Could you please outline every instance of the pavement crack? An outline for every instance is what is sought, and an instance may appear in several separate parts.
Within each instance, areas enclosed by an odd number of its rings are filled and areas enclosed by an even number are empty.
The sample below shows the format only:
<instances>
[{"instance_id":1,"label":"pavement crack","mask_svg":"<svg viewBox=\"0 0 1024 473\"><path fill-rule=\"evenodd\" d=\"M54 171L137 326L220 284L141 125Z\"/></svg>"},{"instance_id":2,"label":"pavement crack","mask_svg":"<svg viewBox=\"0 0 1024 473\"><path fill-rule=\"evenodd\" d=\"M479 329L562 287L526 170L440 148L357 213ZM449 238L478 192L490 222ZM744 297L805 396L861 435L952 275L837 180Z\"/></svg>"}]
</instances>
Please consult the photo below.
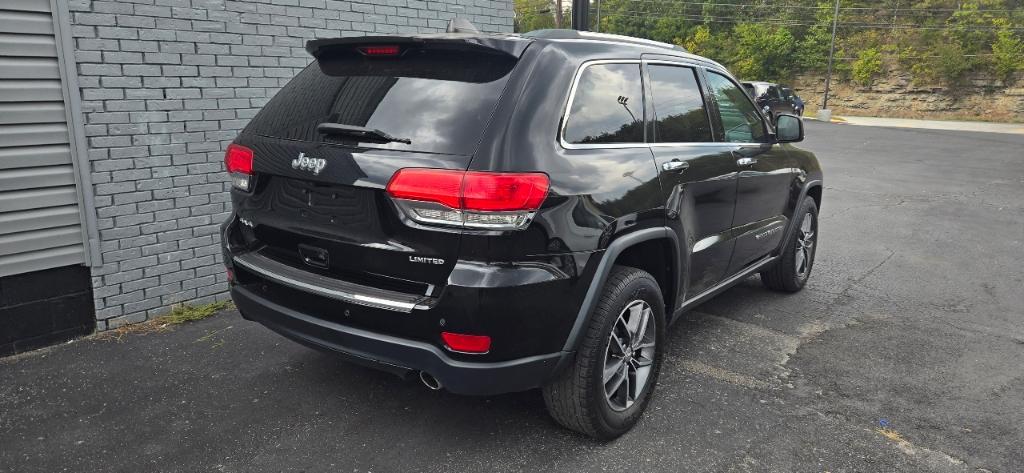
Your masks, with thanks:
<instances>
[{"instance_id":1,"label":"pavement crack","mask_svg":"<svg viewBox=\"0 0 1024 473\"><path fill-rule=\"evenodd\" d=\"M859 277L854 279L854 284L858 283L864 280L870 276L887 263L896 253L896 251L887 248L889 254L879 263L867 271ZM852 284L846 289L852 288L853 284ZM843 290L844 294L848 291L844 291Z\"/></svg>"}]
</instances>

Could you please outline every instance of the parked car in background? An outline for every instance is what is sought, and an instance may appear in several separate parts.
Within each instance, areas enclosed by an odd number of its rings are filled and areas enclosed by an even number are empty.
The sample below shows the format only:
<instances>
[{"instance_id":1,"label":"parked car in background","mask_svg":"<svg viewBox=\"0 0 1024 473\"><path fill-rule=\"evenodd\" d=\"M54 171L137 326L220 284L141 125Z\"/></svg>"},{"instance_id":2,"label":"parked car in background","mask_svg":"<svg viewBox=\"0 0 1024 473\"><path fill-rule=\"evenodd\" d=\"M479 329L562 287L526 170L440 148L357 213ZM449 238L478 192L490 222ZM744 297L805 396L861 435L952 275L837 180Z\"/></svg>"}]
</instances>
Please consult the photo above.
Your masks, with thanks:
<instances>
[{"instance_id":1,"label":"parked car in background","mask_svg":"<svg viewBox=\"0 0 1024 473\"><path fill-rule=\"evenodd\" d=\"M744 88L766 115L770 117L773 121L776 116L781 113L793 114L801 117L804 109L804 102L792 89L784 85L774 83L758 81L741 82Z\"/></svg>"},{"instance_id":2,"label":"parked car in background","mask_svg":"<svg viewBox=\"0 0 1024 473\"><path fill-rule=\"evenodd\" d=\"M793 108L794 114L798 116L802 116L804 109L804 101L790 88L783 86L782 89L782 94L784 98L788 100L793 104Z\"/></svg>"},{"instance_id":3,"label":"parked car in background","mask_svg":"<svg viewBox=\"0 0 1024 473\"><path fill-rule=\"evenodd\" d=\"M774 128L725 67L674 46L641 39L564 30L541 30L521 35L443 34L313 40L305 47L317 59L270 100L227 150L226 167L231 176L233 213L222 230L232 296L242 316L312 347L336 352L355 362L419 378L429 388L479 396L540 388L550 413L563 426L603 439L619 436L635 424L652 398L668 341L667 328L687 310L757 273L769 289L794 293L806 285L813 264L822 173L815 156L790 144L804 139L800 118L779 113Z\"/></svg>"}]
</instances>

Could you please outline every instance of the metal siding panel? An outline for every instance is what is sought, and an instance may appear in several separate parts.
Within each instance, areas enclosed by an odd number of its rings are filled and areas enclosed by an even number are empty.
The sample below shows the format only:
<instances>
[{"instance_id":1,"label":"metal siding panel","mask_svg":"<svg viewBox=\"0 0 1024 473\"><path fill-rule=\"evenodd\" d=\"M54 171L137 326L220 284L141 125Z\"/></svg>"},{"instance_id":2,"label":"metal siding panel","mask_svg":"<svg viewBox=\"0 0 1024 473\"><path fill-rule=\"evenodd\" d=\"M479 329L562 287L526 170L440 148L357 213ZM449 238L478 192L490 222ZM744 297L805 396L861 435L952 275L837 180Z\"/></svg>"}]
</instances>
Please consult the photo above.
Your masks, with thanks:
<instances>
[{"instance_id":1,"label":"metal siding panel","mask_svg":"<svg viewBox=\"0 0 1024 473\"><path fill-rule=\"evenodd\" d=\"M56 58L57 54L56 46L54 36L48 35L6 34L0 33L0 56L46 57Z\"/></svg>"},{"instance_id":2,"label":"metal siding panel","mask_svg":"<svg viewBox=\"0 0 1024 473\"><path fill-rule=\"evenodd\" d=\"M63 80L61 74L55 24L50 12L52 0L0 0L0 276L15 274L86 262L82 217L71 150Z\"/></svg>"},{"instance_id":3,"label":"metal siding panel","mask_svg":"<svg viewBox=\"0 0 1024 473\"><path fill-rule=\"evenodd\" d=\"M0 213L0 235L74 225L79 225L80 217L78 207L74 205L25 211Z\"/></svg>"},{"instance_id":4,"label":"metal siding panel","mask_svg":"<svg viewBox=\"0 0 1024 473\"><path fill-rule=\"evenodd\" d=\"M58 145L23 147L0 148L0 170L30 167L47 166L67 164L71 164L70 146L66 145Z\"/></svg>"},{"instance_id":5,"label":"metal siding panel","mask_svg":"<svg viewBox=\"0 0 1024 473\"><path fill-rule=\"evenodd\" d=\"M44 101L63 101L63 97L61 89L61 84L59 80L0 80L0 103L7 102Z\"/></svg>"},{"instance_id":6,"label":"metal siding panel","mask_svg":"<svg viewBox=\"0 0 1024 473\"><path fill-rule=\"evenodd\" d=\"M61 247L82 243L82 234L79 225L17 233L0 236L0 256L5 256Z\"/></svg>"},{"instance_id":7,"label":"metal siding panel","mask_svg":"<svg viewBox=\"0 0 1024 473\"><path fill-rule=\"evenodd\" d=\"M60 73L56 58L28 58L0 57L0 79L60 79Z\"/></svg>"},{"instance_id":8,"label":"metal siding panel","mask_svg":"<svg viewBox=\"0 0 1024 473\"><path fill-rule=\"evenodd\" d=\"M55 144L66 144L69 142L68 131L66 124L62 123L48 124L8 125L0 125L0 148L19 146L50 145Z\"/></svg>"},{"instance_id":9,"label":"metal siding panel","mask_svg":"<svg viewBox=\"0 0 1024 473\"><path fill-rule=\"evenodd\" d=\"M80 244L60 248L56 248L9 256L0 256L0 277L58 267L84 263L84 253Z\"/></svg>"},{"instance_id":10,"label":"metal siding panel","mask_svg":"<svg viewBox=\"0 0 1024 473\"><path fill-rule=\"evenodd\" d=\"M50 15L51 14L38 12L20 12L0 10L0 33L50 34L54 34L53 22Z\"/></svg>"},{"instance_id":11,"label":"metal siding panel","mask_svg":"<svg viewBox=\"0 0 1024 473\"><path fill-rule=\"evenodd\" d=\"M44 12L48 13L51 12L51 6L49 0L3 0L3 10L20 11Z\"/></svg>"},{"instance_id":12,"label":"metal siding panel","mask_svg":"<svg viewBox=\"0 0 1024 473\"><path fill-rule=\"evenodd\" d=\"M65 122L66 118L63 102L30 102L26 101L21 103L0 103L0 125L5 124L25 124L42 123Z\"/></svg>"},{"instance_id":13,"label":"metal siding panel","mask_svg":"<svg viewBox=\"0 0 1024 473\"><path fill-rule=\"evenodd\" d=\"M38 188L47 188L71 185L75 185L74 170L70 164L65 166L55 166L17 169L0 171L0 192Z\"/></svg>"},{"instance_id":14,"label":"metal siding panel","mask_svg":"<svg viewBox=\"0 0 1024 473\"><path fill-rule=\"evenodd\" d=\"M0 193L0 206L4 211L9 212L77 204L77 193L74 186L56 188L27 190L16 191Z\"/></svg>"}]
</instances>

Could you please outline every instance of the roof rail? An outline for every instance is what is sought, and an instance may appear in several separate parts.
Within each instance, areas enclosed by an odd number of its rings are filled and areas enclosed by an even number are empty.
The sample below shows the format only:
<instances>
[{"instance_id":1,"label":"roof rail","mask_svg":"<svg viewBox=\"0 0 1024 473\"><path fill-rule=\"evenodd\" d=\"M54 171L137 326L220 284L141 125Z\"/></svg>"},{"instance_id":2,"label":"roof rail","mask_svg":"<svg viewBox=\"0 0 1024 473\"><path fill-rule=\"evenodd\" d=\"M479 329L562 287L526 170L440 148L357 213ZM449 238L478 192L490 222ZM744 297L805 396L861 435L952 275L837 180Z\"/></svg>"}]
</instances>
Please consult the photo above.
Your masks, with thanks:
<instances>
[{"instance_id":1,"label":"roof rail","mask_svg":"<svg viewBox=\"0 0 1024 473\"><path fill-rule=\"evenodd\" d=\"M525 33L521 36L528 37L550 39L584 39L599 40L638 44L669 49L682 52L688 52L686 49L678 45L647 39L621 35L583 31L564 29L542 29Z\"/></svg>"}]
</instances>

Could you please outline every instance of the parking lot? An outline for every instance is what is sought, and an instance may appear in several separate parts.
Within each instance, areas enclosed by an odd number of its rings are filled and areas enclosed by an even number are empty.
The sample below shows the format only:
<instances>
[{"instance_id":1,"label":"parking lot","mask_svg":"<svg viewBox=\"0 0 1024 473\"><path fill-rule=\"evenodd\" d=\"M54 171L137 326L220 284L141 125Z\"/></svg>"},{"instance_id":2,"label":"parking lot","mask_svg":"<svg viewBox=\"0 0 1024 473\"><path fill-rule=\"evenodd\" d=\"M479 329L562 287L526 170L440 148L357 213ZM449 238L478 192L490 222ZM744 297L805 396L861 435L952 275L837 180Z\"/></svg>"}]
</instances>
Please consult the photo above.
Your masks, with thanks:
<instances>
[{"instance_id":1,"label":"parking lot","mask_svg":"<svg viewBox=\"0 0 1024 473\"><path fill-rule=\"evenodd\" d=\"M1024 135L866 127L808 122L805 147L817 153L826 174L817 259L808 289L792 296L768 292L755 277L694 310L671 330L669 350L654 401L638 428L612 443L599 443L564 430L550 420L537 391L478 399L428 391L417 382L341 363L336 358L298 346L230 312L165 332L93 338L0 360L0 471L672 471L1024 471L1024 153Z\"/></svg>"}]
</instances>

